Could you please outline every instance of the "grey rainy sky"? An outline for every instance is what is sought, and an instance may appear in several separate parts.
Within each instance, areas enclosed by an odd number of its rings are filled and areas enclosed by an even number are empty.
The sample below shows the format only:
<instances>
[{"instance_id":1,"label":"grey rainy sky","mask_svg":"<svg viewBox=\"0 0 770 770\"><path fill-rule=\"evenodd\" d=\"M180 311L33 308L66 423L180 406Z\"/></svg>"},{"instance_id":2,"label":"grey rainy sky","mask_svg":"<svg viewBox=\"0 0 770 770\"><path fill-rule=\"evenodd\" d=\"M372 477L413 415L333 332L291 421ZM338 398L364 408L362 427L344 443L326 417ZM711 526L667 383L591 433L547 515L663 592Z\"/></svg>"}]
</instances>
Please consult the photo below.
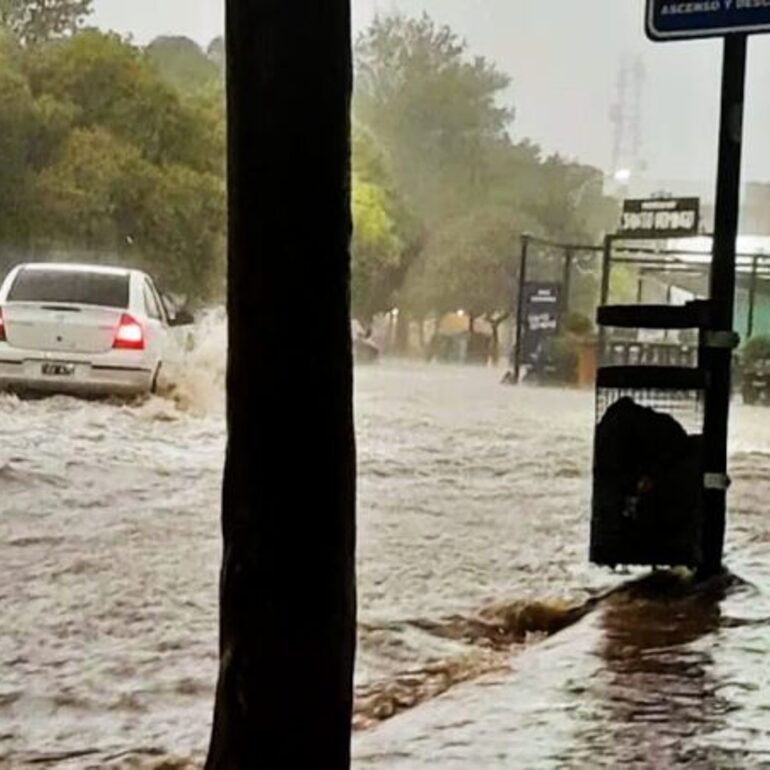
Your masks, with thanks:
<instances>
[{"instance_id":1,"label":"grey rainy sky","mask_svg":"<svg viewBox=\"0 0 770 770\"><path fill-rule=\"evenodd\" d=\"M653 187L662 180L679 180L711 189L714 181L721 44L717 41L651 44L643 34L643 0L353 0L354 29L362 29L377 11L399 10L413 15L425 10L438 21L448 23L469 45L472 53L488 57L513 79L508 99L517 109L512 132L515 138L530 137L548 151L555 151L610 171L612 139L609 109L614 97L619 65L623 55L642 55L647 73L643 104L643 156L648 168L643 181ZM223 31L223 0L94 0L96 25L132 35L140 44L159 34L183 34L205 43ZM746 132L745 179L770 182L770 35L753 37L750 42Z\"/></svg>"}]
</instances>

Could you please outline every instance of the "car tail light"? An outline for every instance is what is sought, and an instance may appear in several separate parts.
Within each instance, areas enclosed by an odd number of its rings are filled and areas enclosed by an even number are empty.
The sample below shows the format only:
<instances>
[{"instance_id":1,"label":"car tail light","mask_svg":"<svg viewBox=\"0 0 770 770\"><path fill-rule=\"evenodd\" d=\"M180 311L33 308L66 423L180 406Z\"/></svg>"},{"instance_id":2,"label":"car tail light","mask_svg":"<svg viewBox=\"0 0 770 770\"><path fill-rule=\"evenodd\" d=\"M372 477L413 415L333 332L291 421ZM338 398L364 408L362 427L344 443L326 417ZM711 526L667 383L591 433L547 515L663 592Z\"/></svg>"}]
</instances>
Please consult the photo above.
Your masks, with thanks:
<instances>
[{"instance_id":1,"label":"car tail light","mask_svg":"<svg viewBox=\"0 0 770 770\"><path fill-rule=\"evenodd\" d=\"M4 318L2 308L0 308L0 342L6 342L6 332Z\"/></svg>"},{"instance_id":2,"label":"car tail light","mask_svg":"<svg viewBox=\"0 0 770 770\"><path fill-rule=\"evenodd\" d=\"M120 321L112 348L116 349L144 350L145 346L144 330L141 325L129 314L123 314Z\"/></svg>"}]
</instances>

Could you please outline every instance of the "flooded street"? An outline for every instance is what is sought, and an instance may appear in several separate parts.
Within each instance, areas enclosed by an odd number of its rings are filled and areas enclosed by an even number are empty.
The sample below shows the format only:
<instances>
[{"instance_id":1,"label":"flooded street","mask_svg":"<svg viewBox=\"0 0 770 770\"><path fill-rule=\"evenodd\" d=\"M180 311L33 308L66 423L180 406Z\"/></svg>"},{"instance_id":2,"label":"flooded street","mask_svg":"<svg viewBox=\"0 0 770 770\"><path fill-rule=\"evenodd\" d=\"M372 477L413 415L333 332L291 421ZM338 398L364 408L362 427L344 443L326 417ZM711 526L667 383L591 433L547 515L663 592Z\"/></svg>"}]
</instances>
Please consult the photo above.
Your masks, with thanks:
<instances>
[{"instance_id":1,"label":"flooded street","mask_svg":"<svg viewBox=\"0 0 770 770\"><path fill-rule=\"evenodd\" d=\"M583 621L513 659L511 672L488 677L456 689L413 713L398 717L356 740L356 768L437 768L569 768L630 766L637 768L750 768L770 766L770 692L767 669L770 611L767 595L750 586L734 586L731 591L712 590L691 594L681 585L654 582L617 595Z\"/></svg>"},{"instance_id":2,"label":"flooded street","mask_svg":"<svg viewBox=\"0 0 770 770\"><path fill-rule=\"evenodd\" d=\"M0 757L0 770L203 770L217 715L210 764L304 764L322 770L351 749L350 770L770 769L770 144L763 95L770 63L770 0L531 2L369 0L288 4L228 0L0 0ZM684 570L625 567L622 562L699 564L701 575L719 572L727 488L725 571L709 582ZM356 474L352 474L351 395L340 349L351 346L355 363ZM222 479L228 446L227 514L222 596ZM123 398L28 397L57 389L72 394L123 394ZM357 640L352 695L350 647ZM727 433L733 364L735 396Z\"/></svg>"},{"instance_id":3,"label":"flooded street","mask_svg":"<svg viewBox=\"0 0 770 770\"><path fill-rule=\"evenodd\" d=\"M357 725L356 768L480 768L634 766L742 767L770 764L770 534L770 409L736 408L729 566L743 580L695 592L675 580L646 584L613 594L593 607L590 598L632 579L587 565L592 398L590 392L502 387L494 370L386 363L356 372L360 467L359 544L360 633ZM0 767L150 767L164 756L199 761L207 743L217 662L217 581L220 555L219 492L224 439L221 381L210 360L188 379L181 406L159 398L134 406L83 403L62 397L34 403L0 397L3 437L0 453Z\"/></svg>"}]
</instances>

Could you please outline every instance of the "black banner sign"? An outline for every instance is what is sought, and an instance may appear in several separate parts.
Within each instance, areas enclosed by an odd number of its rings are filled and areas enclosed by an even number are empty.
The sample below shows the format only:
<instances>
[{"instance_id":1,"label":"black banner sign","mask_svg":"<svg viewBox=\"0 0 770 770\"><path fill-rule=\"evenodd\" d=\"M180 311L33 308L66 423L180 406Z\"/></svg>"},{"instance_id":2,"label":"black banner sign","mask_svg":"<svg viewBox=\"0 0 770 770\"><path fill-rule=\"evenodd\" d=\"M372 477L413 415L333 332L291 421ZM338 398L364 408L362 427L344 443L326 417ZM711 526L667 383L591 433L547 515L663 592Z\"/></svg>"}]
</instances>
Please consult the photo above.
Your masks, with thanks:
<instances>
[{"instance_id":1,"label":"black banner sign","mask_svg":"<svg viewBox=\"0 0 770 770\"><path fill-rule=\"evenodd\" d=\"M619 234L625 238L651 239L685 237L693 236L698 234L700 212L700 202L698 198L665 198L661 199L629 199L624 202Z\"/></svg>"},{"instance_id":2,"label":"black banner sign","mask_svg":"<svg viewBox=\"0 0 770 770\"><path fill-rule=\"evenodd\" d=\"M536 362L544 342L549 338L556 335L559 330L562 305L561 297L562 291L561 284L552 282L530 282L525 285L524 292L524 319L522 361L527 364L532 364Z\"/></svg>"}]
</instances>

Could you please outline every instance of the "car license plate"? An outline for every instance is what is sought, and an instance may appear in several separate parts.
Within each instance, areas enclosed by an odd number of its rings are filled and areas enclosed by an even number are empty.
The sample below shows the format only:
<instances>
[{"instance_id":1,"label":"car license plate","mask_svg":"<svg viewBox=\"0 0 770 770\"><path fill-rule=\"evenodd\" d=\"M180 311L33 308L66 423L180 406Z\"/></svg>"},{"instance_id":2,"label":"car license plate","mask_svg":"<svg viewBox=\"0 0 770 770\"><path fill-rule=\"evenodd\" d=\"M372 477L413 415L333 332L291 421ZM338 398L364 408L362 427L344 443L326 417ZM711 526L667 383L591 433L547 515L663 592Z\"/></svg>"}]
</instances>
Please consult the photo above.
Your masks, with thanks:
<instances>
[{"instance_id":1,"label":"car license plate","mask_svg":"<svg viewBox=\"0 0 770 770\"><path fill-rule=\"evenodd\" d=\"M44 363L42 366L42 374L46 376L72 376L75 372L75 365L68 363Z\"/></svg>"}]
</instances>

